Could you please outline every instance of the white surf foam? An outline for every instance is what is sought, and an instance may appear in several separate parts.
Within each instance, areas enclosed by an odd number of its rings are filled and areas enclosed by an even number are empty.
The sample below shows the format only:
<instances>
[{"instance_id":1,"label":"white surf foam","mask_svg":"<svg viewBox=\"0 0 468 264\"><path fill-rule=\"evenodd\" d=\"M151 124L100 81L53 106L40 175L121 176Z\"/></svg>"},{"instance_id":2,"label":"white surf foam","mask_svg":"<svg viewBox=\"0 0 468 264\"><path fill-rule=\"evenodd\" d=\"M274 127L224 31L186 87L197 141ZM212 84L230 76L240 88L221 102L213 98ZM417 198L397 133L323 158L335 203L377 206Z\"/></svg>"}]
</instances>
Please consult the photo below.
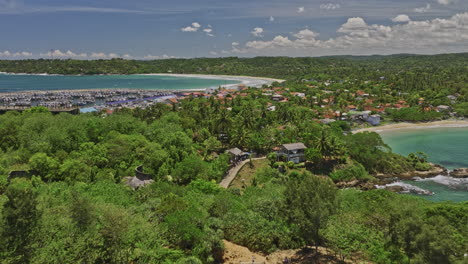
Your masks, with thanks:
<instances>
[{"instance_id":1,"label":"white surf foam","mask_svg":"<svg viewBox=\"0 0 468 264\"><path fill-rule=\"evenodd\" d=\"M467 190L468 192L468 178L456 178L448 176L447 176L440 175L432 178L420 179L416 179L416 181L426 182L429 181L435 182L435 183L447 186L453 189L458 189Z\"/></svg>"},{"instance_id":2,"label":"white surf foam","mask_svg":"<svg viewBox=\"0 0 468 264\"><path fill-rule=\"evenodd\" d=\"M433 195L433 192L421 188L410 184L398 181L399 182L396 182L385 185L375 186L379 189L385 189L389 187L392 187L397 186L402 187L402 189L401 193L410 193L424 195Z\"/></svg>"}]
</instances>

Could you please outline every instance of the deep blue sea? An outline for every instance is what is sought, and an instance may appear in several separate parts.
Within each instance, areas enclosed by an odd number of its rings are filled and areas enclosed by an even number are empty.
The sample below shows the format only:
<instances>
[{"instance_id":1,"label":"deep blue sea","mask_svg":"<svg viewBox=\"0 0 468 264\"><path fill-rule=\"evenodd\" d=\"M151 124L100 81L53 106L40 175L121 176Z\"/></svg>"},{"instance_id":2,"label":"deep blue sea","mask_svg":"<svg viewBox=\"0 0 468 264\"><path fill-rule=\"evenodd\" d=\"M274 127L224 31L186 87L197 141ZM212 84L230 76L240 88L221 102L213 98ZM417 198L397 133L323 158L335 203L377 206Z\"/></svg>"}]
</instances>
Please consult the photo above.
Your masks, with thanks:
<instances>
[{"instance_id":1,"label":"deep blue sea","mask_svg":"<svg viewBox=\"0 0 468 264\"><path fill-rule=\"evenodd\" d=\"M160 76L152 75L87 75L83 76L43 75L0 74L0 93L5 92L37 91L58 90L98 89L153 89L157 90L200 89L211 87L218 87L221 85L235 84L240 82L235 80L211 79L205 79L193 77Z\"/></svg>"}]
</instances>

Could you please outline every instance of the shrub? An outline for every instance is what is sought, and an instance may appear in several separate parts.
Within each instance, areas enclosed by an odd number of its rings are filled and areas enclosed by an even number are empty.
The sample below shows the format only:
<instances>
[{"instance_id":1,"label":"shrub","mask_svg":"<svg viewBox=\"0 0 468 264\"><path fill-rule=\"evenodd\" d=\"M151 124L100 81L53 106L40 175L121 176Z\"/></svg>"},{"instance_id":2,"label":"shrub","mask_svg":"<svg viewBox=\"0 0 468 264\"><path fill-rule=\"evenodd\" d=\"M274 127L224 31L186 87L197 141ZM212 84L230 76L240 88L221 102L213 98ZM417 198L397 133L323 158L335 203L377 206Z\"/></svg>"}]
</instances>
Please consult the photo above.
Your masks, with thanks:
<instances>
[{"instance_id":1,"label":"shrub","mask_svg":"<svg viewBox=\"0 0 468 264\"><path fill-rule=\"evenodd\" d=\"M355 162L353 165L350 165L342 169L336 170L330 174L330 176L335 182L338 181L348 181L356 179L361 180L370 179L370 176L365 169L360 163Z\"/></svg>"},{"instance_id":2,"label":"shrub","mask_svg":"<svg viewBox=\"0 0 468 264\"><path fill-rule=\"evenodd\" d=\"M419 162L415 164L415 169L419 171L427 171L431 169L433 167L428 163L423 163Z\"/></svg>"}]
</instances>

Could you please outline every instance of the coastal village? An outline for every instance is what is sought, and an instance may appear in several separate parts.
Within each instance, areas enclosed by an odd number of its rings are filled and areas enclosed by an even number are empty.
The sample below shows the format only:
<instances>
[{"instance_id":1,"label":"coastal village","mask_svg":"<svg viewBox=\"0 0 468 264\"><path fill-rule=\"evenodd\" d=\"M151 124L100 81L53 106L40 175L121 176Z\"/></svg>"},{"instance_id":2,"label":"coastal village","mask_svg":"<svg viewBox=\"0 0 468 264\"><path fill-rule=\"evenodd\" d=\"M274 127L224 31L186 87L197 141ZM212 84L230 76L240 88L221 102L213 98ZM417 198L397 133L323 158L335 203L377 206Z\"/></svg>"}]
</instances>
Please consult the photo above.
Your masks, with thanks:
<instances>
[{"instance_id":1,"label":"coastal village","mask_svg":"<svg viewBox=\"0 0 468 264\"><path fill-rule=\"evenodd\" d=\"M37 106L43 106L52 110L63 108L79 108L81 113L100 112L111 114L116 110L124 108L146 108L156 104L161 103L173 106L188 98L203 98L217 100L226 105L237 97L245 98L249 97L266 99L268 103L266 107L268 111L276 111L282 104L289 103L306 110L319 122L326 124L337 121L347 121L357 125L367 124L373 126L379 125L384 121L389 110L398 110L411 107L417 107L424 112L433 111L441 113L446 117L453 117L457 116L450 105L455 104L460 94L449 95L443 100L444 104L435 105L421 97L416 98L411 95L387 88L383 89L367 80L362 88L351 88L358 86L349 81L334 82L329 80L323 82L302 79L303 87L291 89L280 82L275 82L270 85L263 84L262 86L250 87L244 84L222 86L217 89L212 88L196 91L190 91L178 90L174 91L164 90L120 89L79 90L61 91L38 91L0 94L0 109L9 110L20 109ZM351 87L346 89L342 87Z\"/></svg>"}]
</instances>

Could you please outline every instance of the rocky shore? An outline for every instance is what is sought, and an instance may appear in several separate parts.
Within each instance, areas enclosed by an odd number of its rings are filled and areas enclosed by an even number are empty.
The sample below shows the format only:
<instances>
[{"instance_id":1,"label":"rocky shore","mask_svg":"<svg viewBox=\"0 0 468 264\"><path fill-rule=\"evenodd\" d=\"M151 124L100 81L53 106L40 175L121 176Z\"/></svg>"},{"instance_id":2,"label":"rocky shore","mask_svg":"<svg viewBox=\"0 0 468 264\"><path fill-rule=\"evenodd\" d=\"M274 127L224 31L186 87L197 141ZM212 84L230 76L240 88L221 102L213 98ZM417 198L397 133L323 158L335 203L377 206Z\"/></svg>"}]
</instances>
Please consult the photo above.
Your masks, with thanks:
<instances>
[{"instance_id":1,"label":"rocky shore","mask_svg":"<svg viewBox=\"0 0 468 264\"><path fill-rule=\"evenodd\" d=\"M456 178L468 178L468 168L462 168L451 171L440 165L430 163L432 168L427 171L411 171L398 174L392 174L388 175L384 174L379 174L375 175L376 180L370 181L362 181L356 180L345 182L339 182L335 184L339 188L357 188L362 190L379 189L385 189L397 193L413 193L423 195L432 195L432 192L401 182L403 180L418 180L436 177L439 176L444 176Z\"/></svg>"},{"instance_id":2,"label":"rocky shore","mask_svg":"<svg viewBox=\"0 0 468 264\"><path fill-rule=\"evenodd\" d=\"M391 175L392 178L396 177L402 180L410 180L416 177L421 178L429 178L434 177L439 175L448 176L449 174L448 170L442 166L441 165L429 163L430 164L432 168L430 170L424 171L414 171L406 172L399 174Z\"/></svg>"},{"instance_id":3,"label":"rocky shore","mask_svg":"<svg viewBox=\"0 0 468 264\"><path fill-rule=\"evenodd\" d=\"M452 177L457 178L468 178L468 168L458 168L460 169L456 169L452 171L451 171L449 175Z\"/></svg>"}]
</instances>

